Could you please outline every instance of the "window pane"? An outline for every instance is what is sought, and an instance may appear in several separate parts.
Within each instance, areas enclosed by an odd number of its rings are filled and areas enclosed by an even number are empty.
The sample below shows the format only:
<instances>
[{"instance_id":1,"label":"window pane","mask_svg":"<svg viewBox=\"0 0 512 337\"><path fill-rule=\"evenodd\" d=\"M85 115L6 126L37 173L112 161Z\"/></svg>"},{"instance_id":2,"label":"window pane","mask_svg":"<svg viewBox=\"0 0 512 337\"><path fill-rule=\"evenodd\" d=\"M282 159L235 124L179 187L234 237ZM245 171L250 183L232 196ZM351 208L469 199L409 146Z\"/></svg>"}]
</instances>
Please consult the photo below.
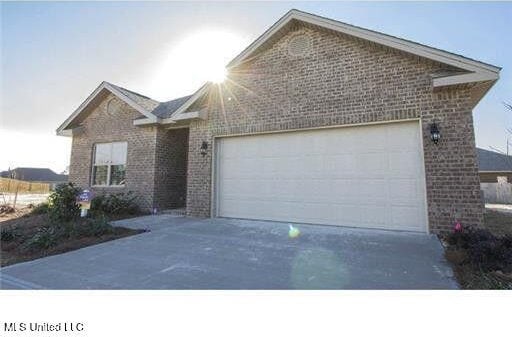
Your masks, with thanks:
<instances>
[{"instance_id":1,"label":"window pane","mask_svg":"<svg viewBox=\"0 0 512 337\"><path fill-rule=\"evenodd\" d=\"M112 151L111 164L116 165L125 165L126 163L127 149L127 143L125 142L114 142L116 143L112 143Z\"/></svg>"},{"instance_id":2,"label":"window pane","mask_svg":"<svg viewBox=\"0 0 512 337\"><path fill-rule=\"evenodd\" d=\"M100 166L94 166L93 169L93 185L106 185L107 183L108 166L104 165Z\"/></svg>"},{"instance_id":3,"label":"window pane","mask_svg":"<svg viewBox=\"0 0 512 337\"><path fill-rule=\"evenodd\" d=\"M101 144L96 144L95 147L95 151L94 164L97 165L106 165L111 159L111 143L103 143Z\"/></svg>"},{"instance_id":4,"label":"window pane","mask_svg":"<svg viewBox=\"0 0 512 337\"><path fill-rule=\"evenodd\" d=\"M125 165L112 165L111 168L111 175L110 184L113 185L124 185L125 183Z\"/></svg>"}]
</instances>

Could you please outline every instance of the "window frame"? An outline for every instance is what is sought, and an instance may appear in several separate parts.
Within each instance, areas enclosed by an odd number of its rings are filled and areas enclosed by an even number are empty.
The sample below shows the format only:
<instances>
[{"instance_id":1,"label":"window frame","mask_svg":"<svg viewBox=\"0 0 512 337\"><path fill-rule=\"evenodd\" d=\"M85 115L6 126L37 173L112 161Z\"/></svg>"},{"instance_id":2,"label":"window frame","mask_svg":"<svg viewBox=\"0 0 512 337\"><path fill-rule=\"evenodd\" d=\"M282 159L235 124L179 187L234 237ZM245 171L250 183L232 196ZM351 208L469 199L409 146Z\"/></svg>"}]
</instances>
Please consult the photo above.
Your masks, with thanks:
<instances>
[{"instance_id":1,"label":"window frame","mask_svg":"<svg viewBox=\"0 0 512 337\"><path fill-rule=\"evenodd\" d=\"M111 142L99 142L93 144L92 154L91 173L90 186L98 188L124 188L126 185L126 177L124 184L115 185L111 185L111 167L116 166L123 165L126 169L128 158L128 141L113 141ZM113 143L122 143L126 144L126 151L124 160L124 164L113 164L112 161L113 153L112 155ZM100 165L96 164L97 147L102 144L106 144L110 145L110 159L107 163ZM107 171L106 184L97 185L93 182L95 182L95 174L94 169L98 166L107 166Z\"/></svg>"}]
</instances>

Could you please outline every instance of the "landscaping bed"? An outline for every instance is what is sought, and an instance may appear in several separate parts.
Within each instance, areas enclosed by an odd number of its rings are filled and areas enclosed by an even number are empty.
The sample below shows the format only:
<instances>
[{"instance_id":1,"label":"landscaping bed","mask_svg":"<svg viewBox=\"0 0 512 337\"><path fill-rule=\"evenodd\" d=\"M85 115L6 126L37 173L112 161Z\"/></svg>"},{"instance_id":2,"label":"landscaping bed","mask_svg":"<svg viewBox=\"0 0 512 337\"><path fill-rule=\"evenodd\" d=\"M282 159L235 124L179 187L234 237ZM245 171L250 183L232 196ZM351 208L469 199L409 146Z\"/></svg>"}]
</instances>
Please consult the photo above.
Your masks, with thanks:
<instances>
[{"instance_id":1,"label":"landscaping bed","mask_svg":"<svg viewBox=\"0 0 512 337\"><path fill-rule=\"evenodd\" d=\"M58 254L96 244L141 233L145 231L111 226L108 221L137 216L142 214L134 202L134 197L130 195L102 196L97 198L88 217L83 218L79 217L79 208L76 203L76 196L79 190L67 183L51 195L49 204L42 204L36 207L28 207L4 212L0 218L1 247L0 266L5 266L46 256Z\"/></svg>"},{"instance_id":2,"label":"landscaping bed","mask_svg":"<svg viewBox=\"0 0 512 337\"><path fill-rule=\"evenodd\" d=\"M512 290L512 214L487 210L485 216L485 228L459 227L453 233L440 237L446 249L445 254L448 261L452 264L455 275L462 289L495 289Z\"/></svg>"}]
</instances>

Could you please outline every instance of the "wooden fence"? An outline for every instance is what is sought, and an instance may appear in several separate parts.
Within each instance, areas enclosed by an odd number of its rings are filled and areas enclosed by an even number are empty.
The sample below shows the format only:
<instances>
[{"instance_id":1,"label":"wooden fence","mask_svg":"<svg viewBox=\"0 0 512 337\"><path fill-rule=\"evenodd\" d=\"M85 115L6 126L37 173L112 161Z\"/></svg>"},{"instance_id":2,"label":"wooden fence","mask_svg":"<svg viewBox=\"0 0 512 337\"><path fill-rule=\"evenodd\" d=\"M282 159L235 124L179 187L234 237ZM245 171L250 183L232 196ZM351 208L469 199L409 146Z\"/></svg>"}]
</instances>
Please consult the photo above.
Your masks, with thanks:
<instances>
[{"instance_id":1,"label":"wooden fence","mask_svg":"<svg viewBox=\"0 0 512 337\"><path fill-rule=\"evenodd\" d=\"M44 183L30 182L13 179L7 178L0 178L0 192L5 193L33 194L45 194L50 192L50 183Z\"/></svg>"}]
</instances>

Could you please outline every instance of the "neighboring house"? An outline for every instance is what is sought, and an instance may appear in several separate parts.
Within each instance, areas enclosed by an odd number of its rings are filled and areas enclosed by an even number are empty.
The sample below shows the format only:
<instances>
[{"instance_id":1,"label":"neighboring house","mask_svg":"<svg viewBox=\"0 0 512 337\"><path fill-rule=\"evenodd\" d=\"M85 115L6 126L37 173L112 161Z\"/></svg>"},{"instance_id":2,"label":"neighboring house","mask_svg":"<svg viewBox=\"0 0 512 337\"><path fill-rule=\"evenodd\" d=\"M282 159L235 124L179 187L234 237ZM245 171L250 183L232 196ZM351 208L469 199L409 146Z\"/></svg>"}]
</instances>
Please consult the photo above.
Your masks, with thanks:
<instances>
[{"instance_id":1,"label":"neighboring house","mask_svg":"<svg viewBox=\"0 0 512 337\"><path fill-rule=\"evenodd\" d=\"M477 148L479 172L480 180L485 202L490 203L512 203L512 156L502 154L492 151Z\"/></svg>"},{"instance_id":2,"label":"neighboring house","mask_svg":"<svg viewBox=\"0 0 512 337\"><path fill-rule=\"evenodd\" d=\"M507 182L512 182L512 156L507 155L496 152L483 149L477 148L478 163L480 180L481 183L493 183L498 182L498 177L506 177Z\"/></svg>"},{"instance_id":3,"label":"neighboring house","mask_svg":"<svg viewBox=\"0 0 512 337\"><path fill-rule=\"evenodd\" d=\"M26 181L42 183L49 183L51 188L60 183L68 182L68 175L58 174L48 168L34 168L20 167L14 169L0 172L0 176L4 178L8 178Z\"/></svg>"},{"instance_id":4,"label":"neighboring house","mask_svg":"<svg viewBox=\"0 0 512 337\"><path fill-rule=\"evenodd\" d=\"M483 217L473 125L472 109L498 79L501 68L424 45L292 9L228 64L228 80L221 84L207 83L192 95L162 103L106 82L102 83L58 129L58 134L72 136L70 181L98 192L134 191L140 195L141 206L161 209L185 207L189 216L213 216L428 232L450 231L456 219L466 225L481 225ZM440 133L440 140L431 140Z\"/></svg>"}]
</instances>

